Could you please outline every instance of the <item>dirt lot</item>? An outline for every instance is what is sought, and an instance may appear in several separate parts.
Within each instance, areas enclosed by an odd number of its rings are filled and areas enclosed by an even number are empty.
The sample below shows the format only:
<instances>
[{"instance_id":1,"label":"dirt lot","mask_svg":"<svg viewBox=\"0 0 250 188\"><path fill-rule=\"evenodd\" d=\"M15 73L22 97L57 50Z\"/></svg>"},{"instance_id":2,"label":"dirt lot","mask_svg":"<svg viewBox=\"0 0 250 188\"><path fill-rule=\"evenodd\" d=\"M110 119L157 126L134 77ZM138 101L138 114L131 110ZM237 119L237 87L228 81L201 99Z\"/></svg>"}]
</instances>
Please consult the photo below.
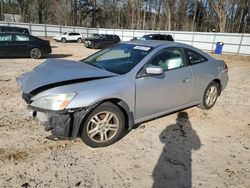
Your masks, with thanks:
<instances>
[{"instance_id":1,"label":"dirt lot","mask_svg":"<svg viewBox=\"0 0 250 188\"><path fill-rule=\"evenodd\" d=\"M176 113L142 124L137 128L133 130L117 143L106 148L92 149L83 144L80 139L69 141L51 141L44 138L50 134L45 132L37 120L29 117L15 80L17 76L32 69L45 60L21 59L0 59L0 187L136 187L189 187L192 183L192 187L250 187L250 62L250 57L223 55L217 57L226 61L229 67L230 82L226 89L219 98L214 108L208 111L204 111L195 107L184 111L189 118L188 120L181 120L177 119L178 114L183 116L183 113ZM81 44L68 43L64 44L52 42L53 48L53 54L49 57L54 58L80 59L94 52L96 50L87 49Z\"/></svg>"}]
</instances>

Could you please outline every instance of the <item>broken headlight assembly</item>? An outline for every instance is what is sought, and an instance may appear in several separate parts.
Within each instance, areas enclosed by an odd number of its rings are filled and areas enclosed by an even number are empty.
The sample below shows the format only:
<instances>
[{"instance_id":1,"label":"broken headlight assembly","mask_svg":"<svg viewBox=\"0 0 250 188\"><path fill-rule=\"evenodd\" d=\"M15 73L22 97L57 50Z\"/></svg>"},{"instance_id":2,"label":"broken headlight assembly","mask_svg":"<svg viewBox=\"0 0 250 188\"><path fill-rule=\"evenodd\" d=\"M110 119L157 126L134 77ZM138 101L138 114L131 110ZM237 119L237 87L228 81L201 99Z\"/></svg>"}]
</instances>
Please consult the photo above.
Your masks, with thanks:
<instances>
[{"instance_id":1,"label":"broken headlight assembly","mask_svg":"<svg viewBox=\"0 0 250 188\"><path fill-rule=\"evenodd\" d=\"M68 93L66 94L59 94L44 96L37 99L31 103L31 106L37 108L45 109L50 110L61 110L65 109L65 108L72 100L75 97L76 93Z\"/></svg>"}]
</instances>

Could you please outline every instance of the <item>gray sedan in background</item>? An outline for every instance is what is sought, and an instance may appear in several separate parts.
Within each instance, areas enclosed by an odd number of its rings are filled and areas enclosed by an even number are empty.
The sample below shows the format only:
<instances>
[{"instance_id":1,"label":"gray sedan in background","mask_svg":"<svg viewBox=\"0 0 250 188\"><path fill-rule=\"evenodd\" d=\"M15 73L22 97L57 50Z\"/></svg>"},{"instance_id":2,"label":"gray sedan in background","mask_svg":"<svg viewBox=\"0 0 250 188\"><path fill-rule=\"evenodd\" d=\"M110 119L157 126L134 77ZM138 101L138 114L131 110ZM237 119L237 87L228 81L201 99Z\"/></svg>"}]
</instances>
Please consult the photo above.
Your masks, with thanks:
<instances>
[{"instance_id":1,"label":"gray sedan in background","mask_svg":"<svg viewBox=\"0 0 250 188\"><path fill-rule=\"evenodd\" d=\"M130 129L136 124L179 110L189 107L196 106L205 109L209 109L214 106L218 97L226 86L228 82L228 70L227 66L223 61L215 59L202 51L191 46L179 43L162 41L155 41L133 41L121 43L106 49L101 50L85 59L76 62L67 60L50 59L39 65L32 71L24 74L16 79L19 84L21 89L23 98L32 114L43 122L46 130L51 131L53 139L73 139L78 137L82 138L83 142L92 147L101 147L110 145L119 140L125 131Z\"/></svg>"}]
</instances>

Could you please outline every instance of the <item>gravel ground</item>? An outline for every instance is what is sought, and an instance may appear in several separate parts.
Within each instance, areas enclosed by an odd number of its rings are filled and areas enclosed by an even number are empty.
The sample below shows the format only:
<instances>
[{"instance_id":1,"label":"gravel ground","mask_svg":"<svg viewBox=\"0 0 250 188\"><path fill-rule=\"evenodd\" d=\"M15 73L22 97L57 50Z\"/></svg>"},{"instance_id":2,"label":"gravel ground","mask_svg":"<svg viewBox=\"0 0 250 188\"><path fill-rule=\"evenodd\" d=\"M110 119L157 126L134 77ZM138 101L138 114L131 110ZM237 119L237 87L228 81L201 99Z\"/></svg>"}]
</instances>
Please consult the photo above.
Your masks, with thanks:
<instances>
[{"instance_id":1,"label":"gravel ground","mask_svg":"<svg viewBox=\"0 0 250 188\"><path fill-rule=\"evenodd\" d=\"M144 123L131 131L125 137L115 144L106 148L92 149L83 144L80 139L69 141L51 141L44 138L50 134L46 132L38 121L28 116L25 105L21 98L20 92L15 81L16 77L40 64L45 59L37 60L23 58L9 59L0 59L0 168L0 187L107 187L191 187L250 187L250 65L250 57L227 55L216 56L217 58L225 60L229 67L230 80L228 86L219 98L213 109L207 111L201 110L195 107ZM53 52L49 58L62 58L78 60L87 56L96 51L91 49L86 49L82 44L70 43L62 44L51 41ZM187 118L176 118L179 116Z\"/></svg>"}]
</instances>

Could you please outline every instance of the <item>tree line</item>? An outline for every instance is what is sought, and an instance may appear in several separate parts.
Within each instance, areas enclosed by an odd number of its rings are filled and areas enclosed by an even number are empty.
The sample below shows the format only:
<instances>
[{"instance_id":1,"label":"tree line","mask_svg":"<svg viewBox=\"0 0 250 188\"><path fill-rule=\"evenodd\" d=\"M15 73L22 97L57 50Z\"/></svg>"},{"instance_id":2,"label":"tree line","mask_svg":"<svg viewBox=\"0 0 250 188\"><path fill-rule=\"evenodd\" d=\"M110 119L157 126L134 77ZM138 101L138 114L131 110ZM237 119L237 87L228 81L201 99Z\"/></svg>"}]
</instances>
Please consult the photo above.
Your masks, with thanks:
<instances>
[{"instance_id":1,"label":"tree line","mask_svg":"<svg viewBox=\"0 0 250 188\"><path fill-rule=\"evenodd\" d=\"M147 30L164 30L187 31L225 32L250 33L250 0L0 0L0 20L4 20L4 13L21 15L21 22L48 24L53 24L89 27L116 28Z\"/></svg>"}]
</instances>

